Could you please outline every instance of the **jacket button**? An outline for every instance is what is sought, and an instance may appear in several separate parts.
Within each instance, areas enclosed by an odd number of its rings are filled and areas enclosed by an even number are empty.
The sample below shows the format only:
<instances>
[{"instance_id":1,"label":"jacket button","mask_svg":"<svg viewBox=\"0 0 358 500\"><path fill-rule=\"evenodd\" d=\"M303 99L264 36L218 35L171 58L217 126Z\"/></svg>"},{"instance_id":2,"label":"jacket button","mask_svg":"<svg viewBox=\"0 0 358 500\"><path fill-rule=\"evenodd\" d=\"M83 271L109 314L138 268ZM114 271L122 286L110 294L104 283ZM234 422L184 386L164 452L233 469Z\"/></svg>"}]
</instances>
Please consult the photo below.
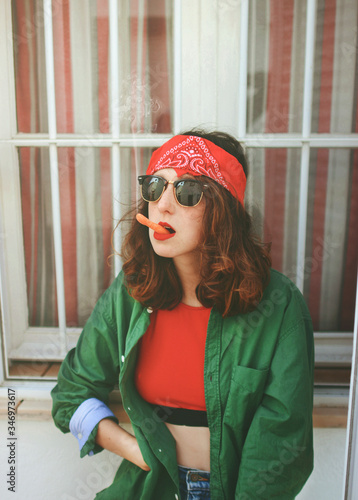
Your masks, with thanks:
<instances>
[{"instance_id":1,"label":"jacket button","mask_svg":"<svg viewBox=\"0 0 358 500\"><path fill-rule=\"evenodd\" d=\"M179 498L177 494L175 494L175 500L179 500Z\"/></svg>"},{"instance_id":2,"label":"jacket button","mask_svg":"<svg viewBox=\"0 0 358 500\"><path fill-rule=\"evenodd\" d=\"M148 306L147 311L149 314L153 312L153 310L150 306L149 308Z\"/></svg>"},{"instance_id":3,"label":"jacket button","mask_svg":"<svg viewBox=\"0 0 358 500\"><path fill-rule=\"evenodd\" d=\"M121 361L124 362L125 360L125 358L122 354L121 359Z\"/></svg>"},{"instance_id":4,"label":"jacket button","mask_svg":"<svg viewBox=\"0 0 358 500\"><path fill-rule=\"evenodd\" d=\"M79 440L81 440L83 436L82 433L78 433L77 437L78 437Z\"/></svg>"}]
</instances>

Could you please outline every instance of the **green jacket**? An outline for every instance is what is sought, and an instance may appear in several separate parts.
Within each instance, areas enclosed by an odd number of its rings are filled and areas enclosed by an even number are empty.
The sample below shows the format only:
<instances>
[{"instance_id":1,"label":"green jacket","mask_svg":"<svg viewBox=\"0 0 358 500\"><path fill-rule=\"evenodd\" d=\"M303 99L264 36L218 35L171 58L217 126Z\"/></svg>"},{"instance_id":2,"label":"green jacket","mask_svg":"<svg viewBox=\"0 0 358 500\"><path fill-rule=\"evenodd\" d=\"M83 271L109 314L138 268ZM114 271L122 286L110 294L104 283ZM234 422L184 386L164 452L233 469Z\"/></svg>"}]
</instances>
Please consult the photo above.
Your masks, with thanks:
<instances>
[{"instance_id":1,"label":"green jacket","mask_svg":"<svg viewBox=\"0 0 358 500\"><path fill-rule=\"evenodd\" d=\"M251 313L225 318L213 307L207 330L204 375L206 407L210 432L211 500L293 499L302 488L313 468L312 416L314 351L311 319L302 295L289 279L272 269L270 282L257 309ZM128 414L144 458L151 469L148 473L126 460L122 462L111 486L97 495L97 499L144 500L164 500L180 498L179 493L175 441L164 423L158 419L154 407L142 399L136 390L134 379L138 341L145 332L150 322L150 312L128 295L121 272L98 302L81 335L76 348L69 352L60 369L57 385L52 392L54 422L64 432L69 432L69 421L79 405L88 398L98 398L107 404L109 393L118 382L124 408ZM81 456L102 450L95 442L96 426L81 452Z\"/></svg>"}]
</instances>

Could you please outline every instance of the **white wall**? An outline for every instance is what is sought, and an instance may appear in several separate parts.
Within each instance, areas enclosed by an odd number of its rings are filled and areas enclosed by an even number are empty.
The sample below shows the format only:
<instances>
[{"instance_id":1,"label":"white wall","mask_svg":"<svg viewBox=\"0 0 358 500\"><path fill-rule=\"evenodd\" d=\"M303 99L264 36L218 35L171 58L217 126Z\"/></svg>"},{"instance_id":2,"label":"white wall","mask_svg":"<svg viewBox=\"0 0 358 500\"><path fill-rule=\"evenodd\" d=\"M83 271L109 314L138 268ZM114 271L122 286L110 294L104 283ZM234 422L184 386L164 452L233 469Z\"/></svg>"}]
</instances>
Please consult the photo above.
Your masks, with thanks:
<instances>
[{"instance_id":1,"label":"white wall","mask_svg":"<svg viewBox=\"0 0 358 500\"><path fill-rule=\"evenodd\" d=\"M92 457L79 458L79 452L77 440L70 434L63 435L51 421L32 421L17 419L16 424L17 443L16 448L16 494L8 492L5 475L9 468L7 461L8 451L6 447L7 425L6 420L0 419L0 499L53 500L86 500L93 499L96 493L110 484L119 465L121 459L115 455L105 451Z\"/></svg>"},{"instance_id":2,"label":"white wall","mask_svg":"<svg viewBox=\"0 0 358 500\"><path fill-rule=\"evenodd\" d=\"M106 451L91 457L79 458L78 445L74 437L70 434L63 435L51 421L33 421L18 419L16 423L17 444L16 449L16 494L7 491L6 476L9 467L7 463L8 451L7 446L7 422L2 418L0 422L0 499L53 500L89 500L94 498L95 493L110 484L121 459ZM346 429L314 429L315 469L297 500L341 500L343 476Z\"/></svg>"},{"instance_id":3,"label":"white wall","mask_svg":"<svg viewBox=\"0 0 358 500\"><path fill-rule=\"evenodd\" d=\"M336 429L316 428L314 431L314 443L315 467L313 472L302 491L296 498L298 500L342 500L343 496L343 479L344 473L346 429Z\"/></svg>"}]
</instances>

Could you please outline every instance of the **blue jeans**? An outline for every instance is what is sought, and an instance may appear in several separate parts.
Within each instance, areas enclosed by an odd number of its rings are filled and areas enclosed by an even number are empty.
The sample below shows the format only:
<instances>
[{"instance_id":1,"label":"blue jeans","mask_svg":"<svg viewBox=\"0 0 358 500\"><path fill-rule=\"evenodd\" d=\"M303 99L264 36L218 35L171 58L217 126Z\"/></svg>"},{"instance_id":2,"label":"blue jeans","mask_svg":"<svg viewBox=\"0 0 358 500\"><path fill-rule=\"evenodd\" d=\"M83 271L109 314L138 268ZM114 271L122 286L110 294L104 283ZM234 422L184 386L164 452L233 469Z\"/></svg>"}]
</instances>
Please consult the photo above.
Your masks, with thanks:
<instances>
[{"instance_id":1,"label":"blue jeans","mask_svg":"<svg viewBox=\"0 0 358 500\"><path fill-rule=\"evenodd\" d=\"M179 476L179 486L180 490L181 500L210 500L210 472L204 471L197 469L188 468L183 466L178 466Z\"/></svg>"}]
</instances>

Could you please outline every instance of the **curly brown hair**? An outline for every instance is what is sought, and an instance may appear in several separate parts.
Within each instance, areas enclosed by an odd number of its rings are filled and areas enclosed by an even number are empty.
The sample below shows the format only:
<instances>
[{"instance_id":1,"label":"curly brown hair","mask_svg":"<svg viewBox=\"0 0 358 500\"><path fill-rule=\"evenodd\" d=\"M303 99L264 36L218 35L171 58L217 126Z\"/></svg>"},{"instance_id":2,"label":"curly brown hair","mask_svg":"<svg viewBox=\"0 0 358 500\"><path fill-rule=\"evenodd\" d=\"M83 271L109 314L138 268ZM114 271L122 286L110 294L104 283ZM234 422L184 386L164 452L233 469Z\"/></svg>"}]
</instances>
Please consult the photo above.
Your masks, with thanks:
<instances>
[{"instance_id":1,"label":"curly brown hair","mask_svg":"<svg viewBox=\"0 0 358 500\"><path fill-rule=\"evenodd\" d=\"M269 281L271 264L270 245L261 242L253 233L251 218L242 204L223 187L209 177L202 177L209 186L204 192L206 203L202 224L202 242L199 247L200 257L200 282L196 289L196 297L206 307L216 307L223 317L251 311L257 306ZM149 240L148 228L136 222L134 215L138 212L148 217L148 203L142 200L136 208L127 213L121 221L128 220L128 215L132 220L130 229L124 240L121 253L127 288L131 296L145 306L155 309L172 309L182 301L183 292L181 283L172 259L158 256L154 251ZM180 135L195 135L211 141L237 158L242 165L247 176L248 172L247 163L241 144L231 135L221 132L210 132L194 129Z\"/></svg>"}]
</instances>

